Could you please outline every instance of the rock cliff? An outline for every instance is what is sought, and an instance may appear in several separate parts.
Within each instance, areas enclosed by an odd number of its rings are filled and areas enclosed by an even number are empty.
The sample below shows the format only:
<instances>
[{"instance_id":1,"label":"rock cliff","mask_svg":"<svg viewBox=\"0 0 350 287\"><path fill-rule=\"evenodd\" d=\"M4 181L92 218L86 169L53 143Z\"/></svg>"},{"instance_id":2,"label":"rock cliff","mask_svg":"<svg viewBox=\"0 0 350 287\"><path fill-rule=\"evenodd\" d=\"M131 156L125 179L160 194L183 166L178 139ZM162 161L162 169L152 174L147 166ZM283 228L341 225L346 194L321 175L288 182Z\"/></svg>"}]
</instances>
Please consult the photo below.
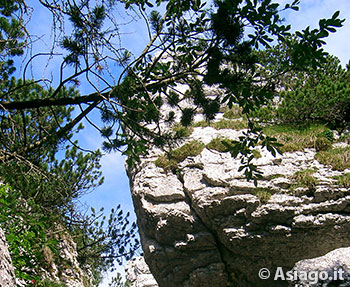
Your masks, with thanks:
<instances>
[{"instance_id":1,"label":"rock cliff","mask_svg":"<svg viewBox=\"0 0 350 287\"><path fill-rule=\"evenodd\" d=\"M11 259L3 230L0 227L0 286L3 287L13 287L16 285L16 281L15 277Z\"/></svg>"},{"instance_id":2,"label":"rock cliff","mask_svg":"<svg viewBox=\"0 0 350 287\"><path fill-rule=\"evenodd\" d=\"M144 259L144 257L140 256L132 259L133 260L128 261L125 267L126 279L130 282L131 286L129 287L158 287L158 285L150 271Z\"/></svg>"},{"instance_id":3,"label":"rock cliff","mask_svg":"<svg viewBox=\"0 0 350 287\"><path fill-rule=\"evenodd\" d=\"M53 261L52 254L49 249L44 249L44 259L47 264L47 268L42 270L41 279L46 279L49 283L60 282L60 286L79 287L88 287L92 286L91 277L93 276L82 269L77 260L77 256L76 245L69 234L63 234L58 238L60 255L61 260L65 262L64 266L58 264ZM14 269L3 230L0 227L0 287L4 287L27 286L27 282L23 280L16 280Z\"/></svg>"},{"instance_id":4,"label":"rock cliff","mask_svg":"<svg viewBox=\"0 0 350 287\"><path fill-rule=\"evenodd\" d=\"M70 287L88 287L93 286L92 281L93 275L88 273L90 273L88 268L82 268L78 261L78 254L76 244L73 239L72 236L65 232L56 237L59 243L60 262L55 262L49 259L51 254L47 254L48 269L43 270L43 277L51 280L57 282L62 282L65 286ZM64 263L62 266L62 261Z\"/></svg>"},{"instance_id":5,"label":"rock cliff","mask_svg":"<svg viewBox=\"0 0 350 287\"><path fill-rule=\"evenodd\" d=\"M263 280L259 279L259 269L268 268L272 275L278 266L289 271L299 260L321 256L337 248L350 246L350 190L337 184L335 178L347 172L333 170L330 166L322 164L315 159L315 148L309 148L273 157L269 151L259 149L260 158L255 159L255 163L263 172L263 178L256 188L252 182L247 182L242 172L238 172L240 161L231 157L230 153L209 148L208 143L217 138L238 139L242 134L243 130L217 129L210 127L195 127L190 136L184 143L195 141L200 142L206 147L197 155L188 157L179 163L175 172L166 171L154 163L164 151L153 149L148 156L143 158L137 168L129 169L131 188L145 259L160 287L265 286L287 286L287 281L276 281L271 279ZM314 182L312 188L295 184L295 175L306 170L312 170Z\"/></svg>"}]
</instances>

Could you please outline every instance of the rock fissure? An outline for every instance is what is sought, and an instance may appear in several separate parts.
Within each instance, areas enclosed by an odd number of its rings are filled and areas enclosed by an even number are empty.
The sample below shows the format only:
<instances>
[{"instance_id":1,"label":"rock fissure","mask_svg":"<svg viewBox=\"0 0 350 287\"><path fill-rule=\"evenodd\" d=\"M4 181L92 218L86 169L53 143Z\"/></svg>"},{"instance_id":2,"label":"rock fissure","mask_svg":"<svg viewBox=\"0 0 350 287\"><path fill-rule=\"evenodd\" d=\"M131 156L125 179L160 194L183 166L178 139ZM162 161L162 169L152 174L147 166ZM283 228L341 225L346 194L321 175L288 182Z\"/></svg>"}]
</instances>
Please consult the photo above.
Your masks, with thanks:
<instances>
[{"instance_id":1,"label":"rock fissure","mask_svg":"<svg viewBox=\"0 0 350 287\"><path fill-rule=\"evenodd\" d=\"M191 209L196 215L201 223L203 224L213 237L214 239L219 252L220 258L224 266L224 268L227 278L227 287L229 287L233 286L233 282L230 279L229 272L227 268L227 263L225 259L224 258L223 251L222 253L221 248L224 248L221 243L216 232L211 229L209 225L208 227L206 224L201 218L200 213L199 215L193 206L191 198L189 195L189 191L183 186L187 202L188 202Z\"/></svg>"}]
</instances>

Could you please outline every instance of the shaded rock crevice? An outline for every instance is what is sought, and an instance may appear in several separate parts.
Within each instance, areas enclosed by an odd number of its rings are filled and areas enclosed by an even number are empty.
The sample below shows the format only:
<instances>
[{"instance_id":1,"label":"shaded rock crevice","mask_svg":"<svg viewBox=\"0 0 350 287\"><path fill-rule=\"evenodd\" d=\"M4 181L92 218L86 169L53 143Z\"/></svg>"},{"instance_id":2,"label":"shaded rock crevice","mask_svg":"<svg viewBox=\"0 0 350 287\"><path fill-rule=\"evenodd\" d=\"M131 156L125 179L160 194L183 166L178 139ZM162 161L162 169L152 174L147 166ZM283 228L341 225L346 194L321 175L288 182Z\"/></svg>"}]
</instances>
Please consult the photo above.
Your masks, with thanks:
<instances>
[{"instance_id":1,"label":"shaded rock crevice","mask_svg":"<svg viewBox=\"0 0 350 287\"><path fill-rule=\"evenodd\" d=\"M222 286L233 287L234 282L230 279L229 272L226 261L224 257L224 253L223 249L225 249L225 245L224 247L220 242L218 234L208 226L206 224L202 219L200 214L196 211L195 206L196 205L193 205L190 193L186 188L184 184L184 179L182 175L179 175L179 179L183 184L183 189L186 197L186 201L189 205L191 209L197 217L201 224L205 226L207 230L212 236L214 240L217 247L220 258L223 265L224 271L225 273L223 277L226 277L226 281L224 278L222 283L226 283L226 285L222 285ZM206 182L206 178L205 180L204 176L202 182Z\"/></svg>"},{"instance_id":2,"label":"shaded rock crevice","mask_svg":"<svg viewBox=\"0 0 350 287\"><path fill-rule=\"evenodd\" d=\"M218 284L217 286L227 286L227 275L214 236L203 224L193 208L191 208L190 200L184 191L182 182L177 178L178 182L171 186L167 185L162 188L172 189L180 183L183 192L183 200L173 203L164 202L164 197L160 197L156 198L157 204L151 203L155 200L150 201L148 197L144 196L145 190L149 190L149 185L145 185L137 179L142 177L134 177L136 180L131 183L135 208L137 214L141 240L145 254L145 258L152 273L160 272L159 277L155 276L160 286L212 286ZM177 222L181 223L180 228L177 228ZM140 170L139 175L145 172L145 170ZM206 285L202 284L206 281Z\"/></svg>"}]
</instances>

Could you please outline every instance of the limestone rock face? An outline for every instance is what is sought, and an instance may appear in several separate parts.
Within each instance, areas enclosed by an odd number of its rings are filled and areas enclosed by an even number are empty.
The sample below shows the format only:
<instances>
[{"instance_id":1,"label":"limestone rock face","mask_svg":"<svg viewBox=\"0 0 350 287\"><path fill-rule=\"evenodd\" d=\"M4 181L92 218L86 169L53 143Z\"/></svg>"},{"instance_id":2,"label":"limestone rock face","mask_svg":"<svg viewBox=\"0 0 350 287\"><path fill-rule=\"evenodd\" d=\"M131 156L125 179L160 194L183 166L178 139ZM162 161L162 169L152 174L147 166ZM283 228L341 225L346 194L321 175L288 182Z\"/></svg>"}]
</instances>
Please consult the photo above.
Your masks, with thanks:
<instances>
[{"instance_id":1,"label":"limestone rock face","mask_svg":"<svg viewBox=\"0 0 350 287\"><path fill-rule=\"evenodd\" d=\"M60 256L66 263L64 267L57 265L59 264L52 263L47 273L47 277L58 281L63 282L68 286L73 287L87 287L92 286L92 274L89 274L89 270L83 270L80 265L78 261L78 254L76 244L73 239L69 234L65 233L60 235L59 242L59 246Z\"/></svg>"},{"instance_id":2,"label":"limestone rock face","mask_svg":"<svg viewBox=\"0 0 350 287\"><path fill-rule=\"evenodd\" d=\"M127 280L131 283L131 287L158 287L158 285L156 281L150 271L144 259L145 258L141 256L139 257L133 258L132 260L128 261L125 267L126 277Z\"/></svg>"},{"instance_id":3,"label":"limestone rock face","mask_svg":"<svg viewBox=\"0 0 350 287\"><path fill-rule=\"evenodd\" d=\"M3 287L12 287L16 286L16 281L13 268L11 259L5 237L2 229L0 227L0 286Z\"/></svg>"},{"instance_id":4,"label":"limestone rock face","mask_svg":"<svg viewBox=\"0 0 350 287\"><path fill-rule=\"evenodd\" d=\"M260 181L257 189L252 182L246 181L242 172L237 172L241 162L228 154L205 148L198 156L188 158L179 164L178 173L166 172L154 163L162 151L152 150L148 156L142 160L138 167L128 171L132 193L145 259L160 287L265 286L286 286L287 281L277 282L273 280L261 280L258 275L261 268L268 268L273 274L278 266L290 271L298 260L321 256L335 249L350 246L350 190L338 187L333 177L342 173L321 164L314 159L314 148L273 157L267 150L260 150L262 157L254 161L264 173L264 179ZM242 135L242 131L226 130L216 130L211 127L197 127L187 141L196 139L206 144L216 137L235 139ZM295 188L293 192L289 189L292 184L291 177L294 173L304 169L314 169L317 184L312 191L302 187ZM272 196L264 199L261 195L267 192Z\"/></svg>"},{"instance_id":5,"label":"limestone rock face","mask_svg":"<svg viewBox=\"0 0 350 287\"><path fill-rule=\"evenodd\" d=\"M42 279L48 279L54 282L61 282L70 287L88 287L92 286L92 274L89 274L81 268L77 259L76 245L72 239L67 233L63 237L59 238L59 244L60 256L65 263L64 266L57 265L52 259L52 253L48 247L43 251L44 259L47 263L47 267L45 270L41 270L41 275ZM0 287L28 286L25 281L15 278L14 269L4 234L2 229L0 227Z\"/></svg>"}]
</instances>

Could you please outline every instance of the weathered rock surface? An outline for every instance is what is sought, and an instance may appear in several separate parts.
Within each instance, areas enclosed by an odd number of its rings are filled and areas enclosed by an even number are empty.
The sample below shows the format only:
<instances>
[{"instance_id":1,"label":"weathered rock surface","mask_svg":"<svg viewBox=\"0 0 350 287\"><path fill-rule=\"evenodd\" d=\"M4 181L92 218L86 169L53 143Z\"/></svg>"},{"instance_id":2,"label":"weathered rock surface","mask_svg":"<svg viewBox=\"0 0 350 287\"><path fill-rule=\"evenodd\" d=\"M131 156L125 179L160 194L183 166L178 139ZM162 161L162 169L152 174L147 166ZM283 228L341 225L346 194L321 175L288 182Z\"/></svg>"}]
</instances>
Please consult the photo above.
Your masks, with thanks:
<instances>
[{"instance_id":1,"label":"weathered rock surface","mask_svg":"<svg viewBox=\"0 0 350 287\"><path fill-rule=\"evenodd\" d=\"M0 227L0 286L3 287L12 287L16 286L16 281L13 267L11 259L3 230Z\"/></svg>"},{"instance_id":2,"label":"weathered rock surface","mask_svg":"<svg viewBox=\"0 0 350 287\"><path fill-rule=\"evenodd\" d=\"M290 287L298 286L303 287L327 287L336 286L341 287L350 286L350 248L340 248L332 251L321 257L310 259L302 260L296 263L296 264L292 270L292 276L295 277L290 283Z\"/></svg>"},{"instance_id":3,"label":"weathered rock surface","mask_svg":"<svg viewBox=\"0 0 350 287\"><path fill-rule=\"evenodd\" d=\"M68 234L65 234L58 238L61 261L65 263L64 266L59 265L53 261L53 255L49 248L44 249L44 259L47 264L47 268L40 271L41 272L42 279L48 279L54 282L60 282L65 284L70 287L89 287L93 285L91 281L92 275L83 271L77 260L76 244ZM14 269L4 234L2 229L0 227L0 287L27 286L26 281L15 279Z\"/></svg>"},{"instance_id":4,"label":"weathered rock surface","mask_svg":"<svg viewBox=\"0 0 350 287\"><path fill-rule=\"evenodd\" d=\"M179 164L178 174L167 173L153 163L162 152L154 149L147 158L143 158L137 169L128 170L132 193L145 258L160 287L253 286L286 286L287 282L264 281L259 278L258 271L264 267L274 271L278 266L290 271L296 262L303 259L321 256L334 249L350 246L350 190L338 187L332 177L342 173L321 164L314 159L315 149L283 154L273 157L267 150L260 150L262 157L255 162L264 173L264 180L260 181L257 189L252 182L245 181L242 172L238 172L240 161L231 157L230 153L222 153L205 148L202 153L195 157L190 157ZM216 137L237 139L243 131L217 130L211 127L199 127L194 129L189 141L196 139L206 144ZM315 169L314 175L319 182L312 192L306 188L296 188L293 192L289 189L292 184L291 177L294 173L304 169ZM272 196L267 200L263 200L258 193L268 191Z\"/></svg>"},{"instance_id":5,"label":"weathered rock surface","mask_svg":"<svg viewBox=\"0 0 350 287\"><path fill-rule=\"evenodd\" d=\"M78 261L78 255L77 248L76 244L71 236L67 233L62 233L58 239L59 241L59 246L60 256L63 262L67 262L63 267L58 264L52 263L49 269L46 273L48 278L56 280L60 282L64 282L67 286L72 287L87 287L92 286L92 274L89 274L89 270L81 266Z\"/></svg>"},{"instance_id":6,"label":"weathered rock surface","mask_svg":"<svg viewBox=\"0 0 350 287\"><path fill-rule=\"evenodd\" d=\"M127 280L131 283L131 287L158 287L158 285L156 281L150 271L144 259L145 258L141 256L139 257L133 258L132 260L128 261L125 267L126 277Z\"/></svg>"}]
</instances>

